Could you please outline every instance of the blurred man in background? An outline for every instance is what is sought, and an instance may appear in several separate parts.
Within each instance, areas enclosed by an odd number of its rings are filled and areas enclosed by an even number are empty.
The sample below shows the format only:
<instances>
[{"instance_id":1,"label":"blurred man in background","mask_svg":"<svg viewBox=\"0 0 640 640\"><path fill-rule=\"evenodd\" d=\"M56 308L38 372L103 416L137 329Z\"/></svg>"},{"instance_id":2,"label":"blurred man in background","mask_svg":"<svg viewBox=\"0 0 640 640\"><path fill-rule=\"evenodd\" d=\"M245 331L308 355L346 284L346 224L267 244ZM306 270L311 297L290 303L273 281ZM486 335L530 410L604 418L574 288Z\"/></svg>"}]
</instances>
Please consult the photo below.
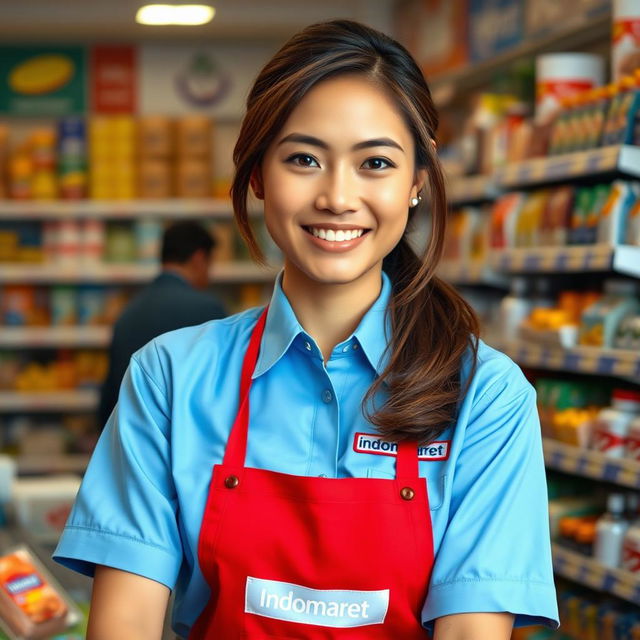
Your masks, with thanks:
<instances>
[{"instance_id":1,"label":"blurred man in background","mask_svg":"<svg viewBox=\"0 0 640 640\"><path fill-rule=\"evenodd\" d=\"M115 324L109 354L110 361L108 375L102 388L99 410L99 420L103 428L116 403L120 385L132 354L158 335L175 329L198 324L226 315L223 305L214 296L204 292L208 285L212 253L215 246L215 240L200 224L188 221L175 223L166 229L163 236L161 257L162 271L153 282L140 291L127 306Z\"/></svg>"}]
</instances>

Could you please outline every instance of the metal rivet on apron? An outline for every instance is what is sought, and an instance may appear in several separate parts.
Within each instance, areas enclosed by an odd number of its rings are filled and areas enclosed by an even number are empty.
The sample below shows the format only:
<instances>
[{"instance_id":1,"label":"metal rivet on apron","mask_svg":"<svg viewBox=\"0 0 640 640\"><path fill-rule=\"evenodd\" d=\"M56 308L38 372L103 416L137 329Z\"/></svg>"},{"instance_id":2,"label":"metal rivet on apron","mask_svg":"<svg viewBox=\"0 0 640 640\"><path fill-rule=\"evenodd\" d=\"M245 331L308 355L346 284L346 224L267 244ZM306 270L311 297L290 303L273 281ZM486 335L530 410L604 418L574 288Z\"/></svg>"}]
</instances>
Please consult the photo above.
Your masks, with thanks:
<instances>
[{"instance_id":1,"label":"metal rivet on apron","mask_svg":"<svg viewBox=\"0 0 640 640\"><path fill-rule=\"evenodd\" d=\"M414 498L415 494L414 490L412 488L408 487L403 487L405 488L402 488L400 493L402 498L405 500L411 500Z\"/></svg>"},{"instance_id":2,"label":"metal rivet on apron","mask_svg":"<svg viewBox=\"0 0 640 640\"><path fill-rule=\"evenodd\" d=\"M239 482L239 480L237 476L232 475L225 478L225 486L230 489L232 489L238 486Z\"/></svg>"}]
</instances>

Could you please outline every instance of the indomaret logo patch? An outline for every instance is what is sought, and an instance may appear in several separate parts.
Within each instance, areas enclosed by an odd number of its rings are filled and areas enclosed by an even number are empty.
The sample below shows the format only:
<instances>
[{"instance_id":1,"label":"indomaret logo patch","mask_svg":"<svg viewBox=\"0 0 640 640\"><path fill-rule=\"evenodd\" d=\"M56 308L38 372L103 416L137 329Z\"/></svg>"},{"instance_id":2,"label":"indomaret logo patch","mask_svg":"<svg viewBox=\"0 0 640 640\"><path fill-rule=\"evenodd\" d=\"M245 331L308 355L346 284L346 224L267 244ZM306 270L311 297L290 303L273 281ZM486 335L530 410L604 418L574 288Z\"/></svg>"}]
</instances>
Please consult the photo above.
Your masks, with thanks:
<instances>
[{"instance_id":1,"label":"indomaret logo patch","mask_svg":"<svg viewBox=\"0 0 640 640\"><path fill-rule=\"evenodd\" d=\"M381 435L366 433L356 433L353 447L355 452L380 455L397 456L397 443L385 441ZM418 447L418 454L419 460L432 461L447 460L449 457L451 440L435 441L424 446Z\"/></svg>"}]
</instances>

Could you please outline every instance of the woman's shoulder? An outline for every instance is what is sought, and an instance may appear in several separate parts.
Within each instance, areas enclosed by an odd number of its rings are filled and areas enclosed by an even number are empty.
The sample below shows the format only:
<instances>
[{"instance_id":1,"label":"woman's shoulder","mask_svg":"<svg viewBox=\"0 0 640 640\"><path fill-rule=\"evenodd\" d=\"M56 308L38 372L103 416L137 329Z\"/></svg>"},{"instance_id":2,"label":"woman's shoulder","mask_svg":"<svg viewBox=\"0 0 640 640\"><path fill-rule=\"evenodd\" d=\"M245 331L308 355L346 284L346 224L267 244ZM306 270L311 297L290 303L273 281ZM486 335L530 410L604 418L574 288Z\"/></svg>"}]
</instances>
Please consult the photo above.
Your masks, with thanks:
<instances>
[{"instance_id":1,"label":"woman's shoulder","mask_svg":"<svg viewBox=\"0 0 640 640\"><path fill-rule=\"evenodd\" d=\"M469 390L476 399L487 394L494 397L506 391L512 394L516 395L525 391L531 391L532 387L519 366L506 354L492 347L482 340L478 338L475 371L472 367L473 361L473 352L470 346L463 359L461 378L463 385L469 382ZM468 377L473 376L470 382Z\"/></svg>"}]
</instances>

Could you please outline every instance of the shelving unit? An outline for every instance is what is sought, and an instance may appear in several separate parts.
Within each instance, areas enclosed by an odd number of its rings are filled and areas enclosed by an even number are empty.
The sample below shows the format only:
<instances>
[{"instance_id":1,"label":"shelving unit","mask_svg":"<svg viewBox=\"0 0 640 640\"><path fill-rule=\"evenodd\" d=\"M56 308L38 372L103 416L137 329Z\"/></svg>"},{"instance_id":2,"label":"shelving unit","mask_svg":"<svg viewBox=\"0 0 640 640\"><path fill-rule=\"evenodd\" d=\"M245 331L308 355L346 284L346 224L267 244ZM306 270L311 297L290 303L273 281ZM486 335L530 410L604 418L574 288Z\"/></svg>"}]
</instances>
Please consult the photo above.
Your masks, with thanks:
<instances>
[{"instance_id":1,"label":"shelving unit","mask_svg":"<svg viewBox=\"0 0 640 640\"><path fill-rule=\"evenodd\" d=\"M148 217L166 219L188 218L193 219L215 219L230 220L234 217L231 201L227 199L192 199L174 198L172 199L154 200L150 199L113 201L102 200L56 201L47 202L29 201L0 201L0 221L7 219L34 220L91 219L128 219ZM253 205L250 209L250 215L260 215L261 209Z\"/></svg>"},{"instance_id":2,"label":"shelving unit","mask_svg":"<svg viewBox=\"0 0 640 640\"><path fill-rule=\"evenodd\" d=\"M557 544L553 544L552 548L554 571L564 577L599 591L607 593L640 606L640 575L634 574L624 570L605 567L591 558L565 548Z\"/></svg>"},{"instance_id":3,"label":"shelving unit","mask_svg":"<svg viewBox=\"0 0 640 640\"><path fill-rule=\"evenodd\" d=\"M624 458L614 458L592 450L581 448L560 442L550 438L544 438L543 443L545 463L548 468L566 473L614 484L624 487L640 490L640 462Z\"/></svg>"},{"instance_id":4,"label":"shelving unit","mask_svg":"<svg viewBox=\"0 0 640 640\"><path fill-rule=\"evenodd\" d=\"M612 271L633 276L640 276L640 246L621 246L597 245L519 248L498 250L492 252L488 263L495 271L511 273L546 273L595 272Z\"/></svg>"},{"instance_id":5,"label":"shelving unit","mask_svg":"<svg viewBox=\"0 0 640 640\"><path fill-rule=\"evenodd\" d=\"M98 394L96 390L90 389L82 389L80 390L59 390L43 392L24 392L0 391L0 413L27 412L86 412L95 410L98 400Z\"/></svg>"},{"instance_id":6,"label":"shelving unit","mask_svg":"<svg viewBox=\"0 0 640 640\"><path fill-rule=\"evenodd\" d=\"M640 147L619 145L588 151L534 159L500 168L489 176L475 176L449 180L449 196L453 207L488 202L508 192L578 181L591 182L611 180L617 175L640 179ZM485 285L500 278L505 284L513 274L579 274L610 273L640 278L640 246L594 244L596 245L513 248L489 251L484 262L452 262L443 264L439 274L456 285ZM640 386L640 351L577 346L566 348L551 340L551 334L528 332L521 339L507 340L498 335L487 335L486 341L524 367L548 371L583 374L620 379ZM614 458L592 450L574 446L548 438L543 438L544 460L548 469L640 492L640 462L624 458ZM606 593L640 606L640 576L623 570L605 567L592 559L555 543L552 550L555 573L592 589Z\"/></svg>"},{"instance_id":7,"label":"shelving unit","mask_svg":"<svg viewBox=\"0 0 640 640\"><path fill-rule=\"evenodd\" d=\"M106 347L109 343L112 331L112 326L62 326L58 327L3 327L0 333L0 348L31 347L90 347Z\"/></svg>"},{"instance_id":8,"label":"shelving unit","mask_svg":"<svg viewBox=\"0 0 640 640\"><path fill-rule=\"evenodd\" d=\"M608 349L580 346L568 348L516 341L504 341L495 336L487 336L486 340L492 346L508 355L519 364L526 367L584 374L619 377L629 379L634 382L640 383L640 352L630 350Z\"/></svg>"},{"instance_id":9,"label":"shelving unit","mask_svg":"<svg viewBox=\"0 0 640 640\"><path fill-rule=\"evenodd\" d=\"M38 264L32 265L10 264L0 264L0 283L4 282L65 284L88 283L140 284L150 281L159 271L159 265L130 264L115 265L103 264L62 264ZM216 263L212 268L210 278L213 283L226 283L271 282L279 270L274 267L264 268L249 262Z\"/></svg>"}]
</instances>

